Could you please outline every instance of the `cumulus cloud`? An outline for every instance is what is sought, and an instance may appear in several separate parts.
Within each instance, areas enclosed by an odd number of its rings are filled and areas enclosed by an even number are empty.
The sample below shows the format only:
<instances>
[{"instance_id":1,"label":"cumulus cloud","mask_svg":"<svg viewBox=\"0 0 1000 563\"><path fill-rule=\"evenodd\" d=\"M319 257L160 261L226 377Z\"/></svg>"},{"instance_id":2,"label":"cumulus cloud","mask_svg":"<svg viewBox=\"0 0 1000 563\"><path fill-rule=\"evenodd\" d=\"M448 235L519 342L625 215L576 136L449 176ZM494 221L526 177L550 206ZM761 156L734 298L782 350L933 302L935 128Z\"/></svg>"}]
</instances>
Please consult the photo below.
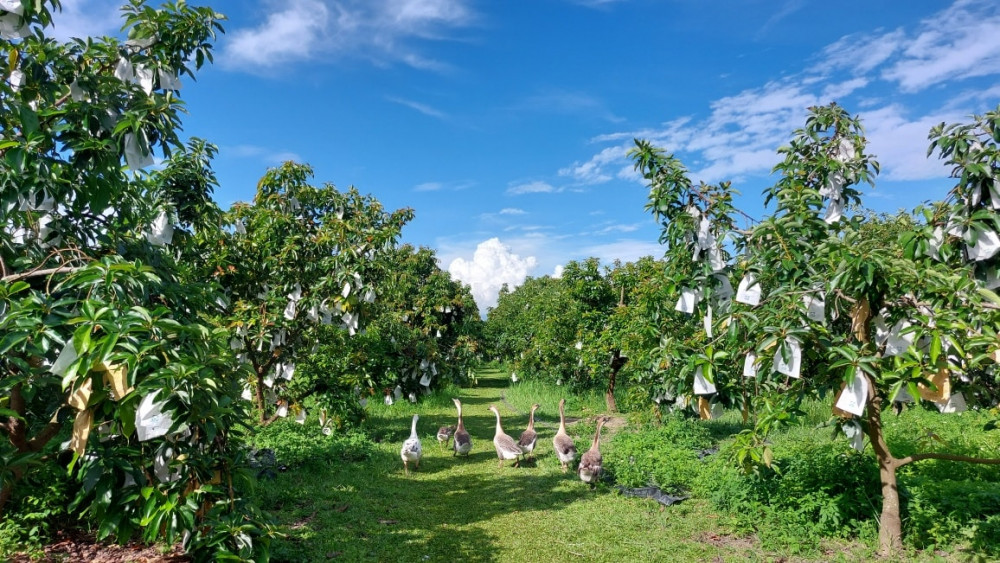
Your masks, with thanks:
<instances>
[{"instance_id":1,"label":"cumulus cloud","mask_svg":"<svg viewBox=\"0 0 1000 563\"><path fill-rule=\"evenodd\" d=\"M562 277L564 270L564 265L559 264L561 265L556 265L553 270L552 278L559 279Z\"/></svg>"},{"instance_id":2,"label":"cumulus cloud","mask_svg":"<svg viewBox=\"0 0 1000 563\"><path fill-rule=\"evenodd\" d=\"M471 260L456 258L450 263L448 270L452 277L471 287L472 294L481 312L485 313L490 308L496 306L500 288L506 283L510 289L519 286L537 265L536 257L530 256L523 259L497 238L491 238L478 245Z\"/></svg>"},{"instance_id":3,"label":"cumulus cloud","mask_svg":"<svg viewBox=\"0 0 1000 563\"><path fill-rule=\"evenodd\" d=\"M421 41L435 41L447 39L450 32L471 25L476 16L468 6L470 0L388 0L377 2L366 0L263 0L266 14L255 26L230 30L223 42L221 61L224 65L254 72L277 68L286 64L334 56L353 56L372 59L378 62L400 62L419 69L441 70L447 68L447 64L422 56L413 45Z\"/></svg>"}]
</instances>

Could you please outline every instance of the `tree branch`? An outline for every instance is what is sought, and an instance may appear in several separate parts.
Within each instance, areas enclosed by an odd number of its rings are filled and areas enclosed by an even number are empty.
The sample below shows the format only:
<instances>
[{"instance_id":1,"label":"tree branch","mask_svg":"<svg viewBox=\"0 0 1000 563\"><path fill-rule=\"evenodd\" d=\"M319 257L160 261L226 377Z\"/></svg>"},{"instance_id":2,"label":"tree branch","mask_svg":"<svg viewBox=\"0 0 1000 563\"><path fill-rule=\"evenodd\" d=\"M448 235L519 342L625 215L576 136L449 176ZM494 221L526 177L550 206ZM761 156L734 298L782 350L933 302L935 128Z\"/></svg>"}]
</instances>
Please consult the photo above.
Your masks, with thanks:
<instances>
[{"instance_id":1,"label":"tree branch","mask_svg":"<svg viewBox=\"0 0 1000 563\"><path fill-rule=\"evenodd\" d=\"M47 276L62 273L72 273L81 270L85 266L59 266L59 267L44 269L38 269L18 274L11 274L0 278L0 282L8 283L30 278Z\"/></svg>"},{"instance_id":2,"label":"tree branch","mask_svg":"<svg viewBox=\"0 0 1000 563\"><path fill-rule=\"evenodd\" d=\"M934 459L964 462L978 464L1000 465L1000 459L996 458L979 458L967 456L932 452L916 454L902 458L896 459L896 466L900 467L907 464L927 459Z\"/></svg>"}]
</instances>

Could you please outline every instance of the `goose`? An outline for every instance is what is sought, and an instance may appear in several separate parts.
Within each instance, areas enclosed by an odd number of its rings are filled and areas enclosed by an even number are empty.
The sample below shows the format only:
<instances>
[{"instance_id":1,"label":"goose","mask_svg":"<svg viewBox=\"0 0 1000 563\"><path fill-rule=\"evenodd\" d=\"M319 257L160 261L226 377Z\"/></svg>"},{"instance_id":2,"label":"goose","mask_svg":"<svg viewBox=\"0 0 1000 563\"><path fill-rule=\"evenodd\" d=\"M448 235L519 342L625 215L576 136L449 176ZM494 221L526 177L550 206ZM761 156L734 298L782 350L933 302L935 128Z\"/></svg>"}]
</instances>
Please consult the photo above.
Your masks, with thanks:
<instances>
[{"instance_id":1,"label":"goose","mask_svg":"<svg viewBox=\"0 0 1000 563\"><path fill-rule=\"evenodd\" d=\"M534 417L535 411L541 406L537 403L532 405L527 429L522 433L519 439L518 444L523 451L525 456L531 454L536 445L537 439L537 434L534 428Z\"/></svg>"},{"instance_id":2,"label":"goose","mask_svg":"<svg viewBox=\"0 0 1000 563\"><path fill-rule=\"evenodd\" d=\"M496 406L491 404L489 408L496 416L497 422L495 435L493 440L499 460L498 467L502 467L502 464L505 459L510 459L515 460L514 466L518 467L518 456L522 455L523 451L514 439L510 436L504 433L501 426L501 420L499 412Z\"/></svg>"},{"instance_id":3,"label":"goose","mask_svg":"<svg viewBox=\"0 0 1000 563\"><path fill-rule=\"evenodd\" d=\"M472 447L472 443L470 435L465 429L462 414L462 406L459 398L453 398L453 401L457 408L458 414L457 426L454 433L453 450L454 450L453 457L459 454L468 455Z\"/></svg>"},{"instance_id":4,"label":"goose","mask_svg":"<svg viewBox=\"0 0 1000 563\"><path fill-rule=\"evenodd\" d=\"M438 431L436 436L439 446L446 447L448 446L448 443L451 438L454 431L454 427L450 426L441 426Z\"/></svg>"},{"instance_id":5,"label":"goose","mask_svg":"<svg viewBox=\"0 0 1000 563\"><path fill-rule=\"evenodd\" d=\"M601 475L602 469L602 456L600 450L600 436L602 428L607 420L607 417L601 417L598 421L596 432L591 446L589 450L582 455L578 470L579 476L583 482L590 484L591 488L594 488Z\"/></svg>"},{"instance_id":6,"label":"goose","mask_svg":"<svg viewBox=\"0 0 1000 563\"><path fill-rule=\"evenodd\" d=\"M553 439L553 444L554 450L562 465L563 473L567 472L568 464L574 461L577 453L576 447L573 441L566 432L565 418L564 411L565 400L564 398L559 401L560 426L557 432Z\"/></svg>"},{"instance_id":7,"label":"goose","mask_svg":"<svg viewBox=\"0 0 1000 563\"><path fill-rule=\"evenodd\" d=\"M404 443L401 449L401 457L404 464L404 472L408 476L408 462L414 462L415 469L419 469L419 462L422 455L422 448L420 440L417 433L417 422L420 416L414 413L412 421L410 437Z\"/></svg>"}]
</instances>

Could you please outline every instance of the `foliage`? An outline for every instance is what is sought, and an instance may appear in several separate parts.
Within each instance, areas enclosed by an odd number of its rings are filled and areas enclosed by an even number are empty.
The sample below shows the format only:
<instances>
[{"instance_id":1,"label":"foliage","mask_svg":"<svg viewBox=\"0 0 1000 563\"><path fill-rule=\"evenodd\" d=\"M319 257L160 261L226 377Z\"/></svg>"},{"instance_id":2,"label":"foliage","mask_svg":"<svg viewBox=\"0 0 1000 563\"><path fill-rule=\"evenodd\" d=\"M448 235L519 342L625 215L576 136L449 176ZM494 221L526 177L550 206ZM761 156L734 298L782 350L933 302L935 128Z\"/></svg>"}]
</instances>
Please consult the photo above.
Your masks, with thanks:
<instances>
[{"instance_id":1,"label":"foliage","mask_svg":"<svg viewBox=\"0 0 1000 563\"><path fill-rule=\"evenodd\" d=\"M290 467L304 467L308 468L338 462L351 462L364 461L370 457L374 449L374 445L364 433L359 431L338 432L325 435L319 427L297 424L291 421L281 421L258 430L250 444L256 450L269 449L273 450L278 463Z\"/></svg>"},{"instance_id":2,"label":"foliage","mask_svg":"<svg viewBox=\"0 0 1000 563\"><path fill-rule=\"evenodd\" d=\"M308 184L313 172L309 166L289 162L267 171L259 183L253 204L236 203L224 218L229 230L219 232L214 240L207 240L205 274L214 276L225 289L231 306L224 321L235 333L229 344L253 372L248 384L262 424L268 424L320 388L315 381L291 395L287 383L295 374L296 364L306 358L319 340L320 326L335 324L353 336L359 331L366 307L376 299L376 289L372 283L374 265L393 247L403 225L413 216L409 209L388 213L372 196L364 196L354 188L342 193L329 183L319 187Z\"/></svg>"},{"instance_id":3,"label":"foliage","mask_svg":"<svg viewBox=\"0 0 1000 563\"><path fill-rule=\"evenodd\" d=\"M705 331L690 341L668 343L664 355L685 362L681 369L665 374L678 393L690 393L697 383L703 394L717 393L717 401L742 407L754 425L741 433L732 454L747 470L770 466L775 456L765 437L797 412L805 397L856 396L861 421L851 421L851 413L833 421L851 431L866 431L880 462L883 497L880 538L883 553L902 545L894 469L913 461L945 455L930 451L918 457L894 458L884 442L881 409L897 398L948 400L946 385L972 403L989 400L989 394L978 391L975 376L993 371L991 352L996 349L996 296L988 288L996 275L997 259L989 244L999 229L993 204L1000 112L989 113L967 126L942 126L932 131L932 144L953 167L959 182L943 203L934 206L926 227L903 221L873 227L870 217L843 215L860 202L859 183L872 183L879 166L865 151L865 141L859 120L834 104L811 109L805 127L796 131L790 144L778 150L784 159L775 168L779 180L765 191L765 203L775 203L772 214L740 231L735 226L739 213L732 205L733 192L728 184L693 186L679 161L641 140L632 151L636 166L651 185L647 208L663 226L662 242L667 243L668 276L679 294L678 307L701 318ZM759 304L744 294L730 302L730 288L742 280L743 286L763 290ZM875 237L883 230L899 232L903 253Z\"/></svg>"},{"instance_id":4,"label":"foliage","mask_svg":"<svg viewBox=\"0 0 1000 563\"><path fill-rule=\"evenodd\" d=\"M604 455L605 466L617 484L627 487L642 487L652 484L669 493L678 495L690 490L699 472L699 460L709 448L713 447L713 441L707 429L677 415L664 417L663 425L640 428L636 431L621 432L616 436L613 444Z\"/></svg>"},{"instance_id":5,"label":"foliage","mask_svg":"<svg viewBox=\"0 0 1000 563\"><path fill-rule=\"evenodd\" d=\"M126 42L111 38L74 39L63 44L46 37L59 1L22 2L16 18L25 27L0 41L4 63L0 102L0 301L0 429L9 444L0 449L3 470L0 509L33 471L51 472L59 451L70 449L69 473L79 486L69 489L68 510L92 523L99 538L177 541L186 536L188 551L205 556L214 549L265 558L270 531L240 502L240 488L232 486L238 454L239 425L246 413L233 401L238 392L227 348L227 332L215 327L211 318L225 306L217 285L192 273L189 244L217 226L218 211L210 196L216 181L208 165L215 148L199 139L183 145L177 135L182 107L176 81L211 60L211 43L225 18L208 8L175 3L156 9L134 0L123 8ZM233 518L257 530L249 536L211 528L218 518ZM145 173L156 153L165 156L163 169ZM159 432L142 435L154 417L167 423ZM207 553L204 540L211 533L217 540ZM150 406L162 410L157 418L145 413ZM71 437L68 448L55 439Z\"/></svg>"}]
</instances>

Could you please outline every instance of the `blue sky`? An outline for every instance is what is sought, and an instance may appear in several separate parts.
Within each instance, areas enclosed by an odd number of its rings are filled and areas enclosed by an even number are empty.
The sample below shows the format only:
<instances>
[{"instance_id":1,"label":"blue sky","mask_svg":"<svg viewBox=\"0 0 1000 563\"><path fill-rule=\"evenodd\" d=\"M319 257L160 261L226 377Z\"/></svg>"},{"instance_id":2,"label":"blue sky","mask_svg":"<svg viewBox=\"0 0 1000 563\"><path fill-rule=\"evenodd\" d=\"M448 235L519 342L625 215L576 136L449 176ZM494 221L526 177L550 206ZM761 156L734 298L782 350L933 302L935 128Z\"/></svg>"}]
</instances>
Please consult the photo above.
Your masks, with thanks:
<instances>
[{"instance_id":1,"label":"blue sky","mask_svg":"<svg viewBox=\"0 0 1000 563\"><path fill-rule=\"evenodd\" d=\"M808 106L836 101L862 118L882 173L866 204L889 212L943 196L952 184L943 166L925 158L928 128L940 122L958 122L1000 104L1000 4L994 0L914 1L879 0L828 2L757 0L706 2L698 0L221 0L207 3L230 18L216 46L216 63L185 83L182 95L188 105L183 134L205 138L221 147L215 165L221 184L216 197L222 206L251 198L264 169L290 159L313 165L317 181L357 187L392 208L413 207L417 218L404 229L403 241L436 249L442 267L472 286L481 309L493 304L500 283L518 284L525 275L550 275L569 260L598 256L604 263L660 254L657 226L643 210L646 192L624 156L634 137L644 137L678 154L698 181L731 180L744 195L737 203L753 216L763 215L760 194L777 159L774 152L802 123ZM116 33L116 0L63 0L64 13L56 18L56 36Z\"/></svg>"}]
</instances>

